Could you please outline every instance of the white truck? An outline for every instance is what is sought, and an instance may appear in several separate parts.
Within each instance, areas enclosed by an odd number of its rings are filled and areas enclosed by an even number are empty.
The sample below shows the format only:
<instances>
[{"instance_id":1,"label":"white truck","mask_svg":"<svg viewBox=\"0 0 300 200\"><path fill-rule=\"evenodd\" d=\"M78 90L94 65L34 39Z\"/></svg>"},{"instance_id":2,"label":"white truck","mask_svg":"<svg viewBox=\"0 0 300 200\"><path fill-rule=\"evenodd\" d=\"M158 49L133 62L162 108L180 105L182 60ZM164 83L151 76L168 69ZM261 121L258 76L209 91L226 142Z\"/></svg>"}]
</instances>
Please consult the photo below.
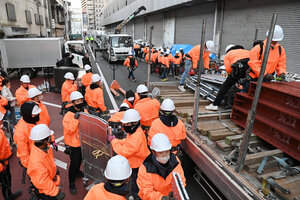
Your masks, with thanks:
<instances>
[{"instance_id":1,"label":"white truck","mask_svg":"<svg viewBox=\"0 0 300 200\"><path fill-rule=\"evenodd\" d=\"M128 56L130 54L128 53L133 51L133 43L132 36L128 34L109 34L104 37L104 41L102 50L103 52L103 56L110 62L121 60L125 60Z\"/></svg>"},{"instance_id":2,"label":"white truck","mask_svg":"<svg viewBox=\"0 0 300 200\"><path fill-rule=\"evenodd\" d=\"M73 63L82 68L82 59L86 51L84 45L83 41L68 41L64 43L63 38L21 38L19 39L4 39L0 40L0 63L1 69L7 73L9 73L13 71L17 71L22 74L26 74L33 77L40 71L44 68L52 68L56 66L57 60L61 60L65 52L71 51L71 48L74 44L75 50L72 54L74 55Z\"/></svg>"}]
</instances>

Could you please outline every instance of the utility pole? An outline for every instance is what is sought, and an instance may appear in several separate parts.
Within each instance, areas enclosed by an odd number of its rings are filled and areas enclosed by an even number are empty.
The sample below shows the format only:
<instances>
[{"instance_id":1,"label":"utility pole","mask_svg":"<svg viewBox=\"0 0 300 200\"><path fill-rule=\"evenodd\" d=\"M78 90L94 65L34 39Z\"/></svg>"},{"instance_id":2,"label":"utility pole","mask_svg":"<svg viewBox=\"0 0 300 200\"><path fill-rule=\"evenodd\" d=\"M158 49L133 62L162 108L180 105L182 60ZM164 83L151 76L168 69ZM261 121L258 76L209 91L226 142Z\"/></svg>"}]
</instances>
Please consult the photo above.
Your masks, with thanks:
<instances>
[{"instance_id":1,"label":"utility pole","mask_svg":"<svg viewBox=\"0 0 300 200\"><path fill-rule=\"evenodd\" d=\"M256 88L253 101L252 106L248 113L246 124L246 127L244 131L243 138L241 145L236 167L235 169L238 173L239 172L243 169L244 163L248 148L250 138L253 128L254 122L256 115L256 110L258 101L260 94L262 84L268 59L272 40L274 32L274 30L277 18L277 14L275 13L274 12L272 19L270 27L264 54L263 57L261 68Z\"/></svg>"},{"instance_id":2,"label":"utility pole","mask_svg":"<svg viewBox=\"0 0 300 200\"><path fill-rule=\"evenodd\" d=\"M151 57L152 43L152 34L153 26L151 26L150 29L150 34L149 49L149 60L147 74L148 75L147 78L147 87L149 91L150 83L150 75L151 63L150 65L151 61Z\"/></svg>"}]
</instances>

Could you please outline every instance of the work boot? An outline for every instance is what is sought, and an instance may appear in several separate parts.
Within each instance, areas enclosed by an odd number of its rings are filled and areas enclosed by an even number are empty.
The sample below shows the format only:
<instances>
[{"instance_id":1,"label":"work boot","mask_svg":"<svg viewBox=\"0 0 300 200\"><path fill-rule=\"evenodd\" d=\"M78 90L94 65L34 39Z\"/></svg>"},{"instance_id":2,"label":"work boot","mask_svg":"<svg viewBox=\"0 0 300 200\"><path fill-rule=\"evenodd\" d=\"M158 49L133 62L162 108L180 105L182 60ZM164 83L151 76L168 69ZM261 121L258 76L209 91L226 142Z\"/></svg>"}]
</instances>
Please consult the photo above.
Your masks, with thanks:
<instances>
[{"instance_id":1,"label":"work boot","mask_svg":"<svg viewBox=\"0 0 300 200\"><path fill-rule=\"evenodd\" d=\"M133 79L133 82L136 82L136 79Z\"/></svg>"},{"instance_id":2,"label":"work boot","mask_svg":"<svg viewBox=\"0 0 300 200\"><path fill-rule=\"evenodd\" d=\"M211 103L209 106L205 106L206 111L207 110L218 111L218 106L216 106Z\"/></svg>"},{"instance_id":3,"label":"work boot","mask_svg":"<svg viewBox=\"0 0 300 200\"><path fill-rule=\"evenodd\" d=\"M18 198L20 195L21 197L22 192L23 191L20 190L16 191L16 192L11 194L9 198L9 200L14 200Z\"/></svg>"},{"instance_id":4,"label":"work boot","mask_svg":"<svg viewBox=\"0 0 300 200\"><path fill-rule=\"evenodd\" d=\"M69 185L69 189L70 193L74 195L77 194L77 190L75 184L76 183L70 183Z\"/></svg>"},{"instance_id":5,"label":"work boot","mask_svg":"<svg viewBox=\"0 0 300 200\"><path fill-rule=\"evenodd\" d=\"M181 92L185 92L186 91L183 85L179 85L178 88Z\"/></svg>"}]
</instances>

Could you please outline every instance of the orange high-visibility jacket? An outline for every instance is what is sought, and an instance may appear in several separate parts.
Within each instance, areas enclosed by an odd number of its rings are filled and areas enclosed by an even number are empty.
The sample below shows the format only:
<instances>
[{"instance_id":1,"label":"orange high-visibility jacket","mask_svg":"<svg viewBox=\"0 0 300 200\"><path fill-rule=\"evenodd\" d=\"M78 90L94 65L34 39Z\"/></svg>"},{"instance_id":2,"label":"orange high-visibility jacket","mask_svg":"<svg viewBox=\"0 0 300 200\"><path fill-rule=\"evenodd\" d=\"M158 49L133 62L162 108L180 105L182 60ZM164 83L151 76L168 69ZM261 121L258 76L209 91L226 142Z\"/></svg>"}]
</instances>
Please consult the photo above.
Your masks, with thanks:
<instances>
[{"instance_id":1,"label":"orange high-visibility jacket","mask_svg":"<svg viewBox=\"0 0 300 200\"><path fill-rule=\"evenodd\" d=\"M1 95L0 96L0 112L5 115L6 113L6 109L3 107L6 106L8 104L8 100L4 97Z\"/></svg>"},{"instance_id":2,"label":"orange high-visibility jacket","mask_svg":"<svg viewBox=\"0 0 300 200\"><path fill-rule=\"evenodd\" d=\"M20 105L21 105L27 101L31 100L29 99L27 93L28 95L28 91L29 89L34 88L35 88L37 87L33 85L29 85L28 88L28 90L24 88L22 85L16 90L15 94L16 98L16 99L19 104Z\"/></svg>"},{"instance_id":3,"label":"orange high-visibility jacket","mask_svg":"<svg viewBox=\"0 0 300 200\"><path fill-rule=\"evenodd\" d=\"M145 56L145 62L148 63L149 63L149 54L148 52ZM150 62L151 60L150 64L152 62L152 58L153 54L150 55Z\"/></svg>"},{"instance_id":4,"label":"orange high-visibility jacket","mask_svg":"<svg viewBox=\"0 0 300 200\"><path fill-rule=\"evenodd\" d=\"M95 185L91 187L91 188L88 192L84 199L85 200L95 200L101 198L101 200L126 200L125 196L124 198L123 196L108 192L104 187L104 183L100 183L100 184Z\"/></svg>"},{"instance_id":5,"label":"orange high-visibility jacket","mask_svg":"<svg viewBox=\"0 0 300 200\"><path fill-rule=\"evenodd\" d=\"M1 148L0 154L0 172L2 172L4 167L2 163L1 162L3 162L6 166L8 163L9 162L5 159L8 159L11 155L12 154L9 143L2 129L0 129L0 150Z\"/></svg>"},{"instance_id":6,"label":"orange high-visibility jacket","mask_svg":"<svg viewBox=\"0 0 300 200\"><path fill-rule=\"evenodd\" d=\"M30 124L24 121L23 118L21 118L15 127L14 138L14 142L16 143L17 147L17 158L18 156L23 166L26 168L28 167L28 163L31 149L33 145L33 141L29 139L30 134L31 130L35 125L36 124Z\"/></svg>"},{"instance_id":7,"label":"orange high-visibility jacket","mask_svg":"<svg viewBox=\"0 0 300 200\"><path fill-rule=\"evenodd\" d=\"M161 62L164 67L169 68L169 66L170 62L169 57L165 57L165 56L161 58Z\"/></svg>"},{"instance_id":8,"label":"orange high-visibility jacket","mask_svg":"<svg viewBox=\"0 0 300 200\"><path fill-rule=\"evenodd\" d=\"M132 56L128 56L125 60L123 64L124 66L131 67L130 64L130 58L132 58ZM135 66L137 67L138 66L137 61L135 58Z\"/></svg>"},{"instance_id":9,"label":"orange high-visibility jacket","mask_svg":"<svg viewBox=\"0 0 300 200\"><path fill-rule=\"evenodd\" d=\"M250 53L249 50L241 49L230 50L225 56L224 59L225 70L226 70L228 74L230 74L232 70L231 65L235 63L239 60L248 58L250 57L249 54Z\"/></svg>"},{"instance_id":10,"label":"orange high-visibility jacket","mask_svg":"<svg viewBox=\"0 0 300 200\"><path fill-rule=\"evenodd\" d=\"M74 118L75 114L74 112L68 111L65 115L62 122L64 130L64 136L65 144L72 147L80 147L81 145L80 141L79 128L79 120Z\"/></svg>"},{"instance_id":11,"label":"orange high-visibility jacket","mask_svg":"<svg viewBox=\"0 0 300 200\"><path fill-rule=\"evenodd\" d=\"M143 48L144 55L145 54L149 53L149 47L147 47Z\"/></svg>"},{"instance_id":12,"label":"orange high-visibility jacket","mask_svg":"<svg viewBox=\"0 0 300 200\"><path fill-rule=\"evenodd\" d=\"M197 68L197 63L198 65L200 54L200 45L198 45L194 47L188 52L189 55L192 59L193 64L193 68ZM211 52L207 51L208 52L203 51L203 55L204 67L205 69L209 69L209 60L210 62L209 53Z\"/></svg>"},{"instance_id":13,"label":"orange high-visibility jacket","mask_svg":"<svg viewBox=\"0 0 300 200\"><path fill-rule=\"evenodd\" d=\"M116 154L121 155L128 159L131 168L139 168L143 162L146 157L150 154L149 150L147 146L147 140L145 135L142 129L139 127L134 134L127 134L126 138L125 138L121 140L117 139L112 139L111 144L113 149Z\"/></svg>"},{"instance_id":14,"label":"orange high-visibility jacket","mask_svg":"<svg viewBox=\"0 0 300 200\"><path fill-rule=\"evenodd\" d=\"M151 60L154 64L156 60L156 59L158 56L158 52L151 54L154 56L151 56Z\"/></svg>"},{"instance_id":15,"label":"orange high-visibility jacket","mask_svg":"<svg viewBox=\"0 0 300 200\"><path fill-rule=\"evenodd\" d=\"M66 102L64 101L70 102L70 94L75 91L77 91L77 84L72 84L67 81L69 80L65 80L65 81L62 86L61 93L62 98L62 102Z\"/></svg>"},{"instance_id":16,"label":"orange high-visibility jacket","mask_svg":"<svg viewBox=\"0 0 300 200\"><path fill-rule=\"evenodd\" d=\"M152 122L148 135L148 143L150 147L151 145L151 141L154 135L158 134L156 133L162 133L169 137L170 142L172 145L172 147L174 147L178 146L181 142L182 139L183 141L186 137L186 129L184 124L179 118L177 125L173 127L169 127L164 124L163 123L159 117Z\"/></svg>"},{"instance_id":17,"label":"orange high-visibility jacket","mask_svg":"<svg viewBox=\"0 0 300 200\"><path fill-rule=\"evenodd\" d=\"M136 44L134 45L134 49L140 49L140 45Z\"/></svg>"},{"instance_id":18,"label":"orange high-visibility jacket","mask_svg":"<svg viewBox=\"0 0 300 200\"><path fill-rule=\"evenodd\" d=\"M139 188L139 195L141 199L146 200L161 200L163 196L168 196L169 192L173 191L172 190L172 180L173 178L172 173L175 172L179 173L184 185L186 185L186 181L183 170L181 164L179 160L175 155L175 158L172 156L170 156L174 158L172 159L177 159L178 163L176 167L169 174L165 179L153 170L153 167L155 170L155 167L151 160L151 155L146 158L146 159L139 169L138 173L137 184ZM147 168L148 166L149 170ZM152 170L150 168L151 166Z\"/></svg>"},{"instance_id":19,"label":"orange high-visibility jacket","mask_svg":"<svg viewBox=\"0 0 300 200\"><path fill-rule=\"evenodd\" d=\"M34 145L33 145L30 156L28 165L27 172L33 184L39 191L39 193L42 193L46 195L52 196L52 197L57 195L59 191L60 178L57 174L56 176L57 170L54 158L51 146L47 146L50 148L46 152L42 150Z\"/></svg>"},{"instance_id":20,"label":"orange high-visibility jacket","mask_svg":"<svg viewBox=\"0 0 300 200\"><path fill-rule=\"evenodd\" d=\"M104 100L103 91L100 87L94 89L92 90L89 85L86 90L85 97L85 99L88 105L92 107L97 109L97 108L101 109L102 112L106 111L106 108Z\"/></svg>"},{"instance_id":21,"label":"orange high-visibility jacket","mask_svg":"<svg viewBox=\"0 0 300 200\"><path fill-rule=\"evenodd\" d=\"M134 105L134 109L138 111L141 117L140 123L144 126L151 126L152 121L158 118L159 113L160 105L159 101L157 99L145 98L140 100L139 100L135 106Z\"/></svg>"},{"instance_id":22,"label":"orange high-visibility jacket","mask_svg":"<svg viewBox=\"0 0 300 200\"><path fill-rule=\"evenodd\" d=\"M89 72L85 74L84 74L81 79L81 83L87 88L92 82L91 77L92 79L93 73Z\"/></svg>"},{"instance_id":23,"label":"orange high-visibility jacket","mask_svg":"<svg viewBox=\"0 0 300 200\"><path fill-rule=\"evenodd\" d=\"M123 103L127 103L130 109L132 109L140 99L139 95L136 93L135 94L135 99L133 103L133 105L125 98L123 102Z\"/></svg>"},{"instance_id":24,"label":"orange high-visibility jacket","mask_svg":"<svg viewBox=\"0 0 300 200\"><path fill-rule=\"evenodd\" d=\"M169 54L168 56L170 64L171 63L175 62L174 61L174 59L172 55L172 54Z\"/></svg>"},{"instance_id":25,"label":"orange high-visibility jacket","mask_svg":"<svg viewBox=\"0 0 300 200\"><path fill-rule=\"evenodd\" d=\"M122 119L125 112L126 111L120 111L122 112L118 112L112 115L110 119L107 121L112 122L121 122L121 118Z\"/></svg>"},{"instance_id":26,"label":"orange high-visibility jacket","mask_svg":"<svg viewBox=\"0 0 300 200\"><path fill-rule=\"evenodd\" d=\"M173 57L173 61L175 65L179 65L180 64L182 59L182 55L180 53L178 54ZM178 58L174 57L177 56L178 56Z\"/></svg>"},{"instance_id":27,"label":"orange high-visibility jacket","mask_svg":"<svg viewBox=\"0 0 300 200\"><path fill-rule=\"evenodd\" d=\"M274 47L270 47L270 50L266 68L265 73L266 74L271 74L275 72L276 69L278 76L282 73L286 73L286 53L283 47L281 45L281 54L280 56L279 49L280 44L277 43ZM260 53L260 45L257 45L250 50L250 59L248 63L249 66L253 72L250 72L250 76L253 78L258 78L259 76L262 63L262 60L264 55L266 43L266 39L264 42L262 56L261 54L261 58L259 61Z\"/></svg>"}]
</instances>

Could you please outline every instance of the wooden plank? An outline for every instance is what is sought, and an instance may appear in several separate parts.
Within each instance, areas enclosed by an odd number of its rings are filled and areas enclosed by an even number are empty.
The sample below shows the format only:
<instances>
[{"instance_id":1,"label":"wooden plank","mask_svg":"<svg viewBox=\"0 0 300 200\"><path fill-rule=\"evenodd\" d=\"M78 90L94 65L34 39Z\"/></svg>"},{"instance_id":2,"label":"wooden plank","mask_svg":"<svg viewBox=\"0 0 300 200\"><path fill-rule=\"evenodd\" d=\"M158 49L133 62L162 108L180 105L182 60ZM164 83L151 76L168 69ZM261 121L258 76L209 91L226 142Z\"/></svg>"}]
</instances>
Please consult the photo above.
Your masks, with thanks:
<instances>
[{"instance_id":1,"label":"wooden plank","mask_svg":"<svg viewBox=\"0 0 300 200\"><path fill-rule=\"evenodd\" d=\"M222 129L220 130L216 130L208 131L208 135L209 139L213 141L225 139L228 136L237 135L238 133L242 133L237 131L235 132L230 131L227 129Z\"/></svg>"},{"instance_id":2,"label":"wooden plank","mask_svg":"<svg viewBox=\"0 0 300 200\"><path fill-rule=\"evenodd\" d=\"M274 150L273 150L262 152L257 153L253 154L248 154L245 159L244 165L248 165L252 164L259 163L263 160L264 157L269 156L283 157L284 155L284 154L281 150L277 149L276 149Z\"/></svg>"},{"instance_id":3,"label":"wooden plank","mask_svg":"<svg viewBox=\"0 0 300 200\"><path fill-rule=\"evenodd\" d=\"M253 164L244 166L244 169L250 173L257 171L257 170L259 167L261 163L257 163ZM275 160L269 160L271 161L267 161L264 167L264 169L268 169L274 167L274 166L278 166L278 162Z\"/></svg>"},{"instance_id":4,"label":"wooden plank","mask_svg":"<svg viewBox=\"0 0 300 200\"><path fill-rule=\"evenodd\" d=\"M215 120L213 121L202 121L198 122L197 128L198 130L201 134L206 135L208 134L208 131L217 130L227 128L223 126L219 120ZM227 120L222 120L222 122L226 124L229 127L234 129L232 130L240 130L240 128L233 122L229 119Z\"/></svg>"},{"instance_id":5,"label":"wooden plank","mask_svg":"<svg viewBox=\"0 0 300 200\"><path fill-rule=\"evenodd\" d=\"M234 149L234 147L232 147L232 146L225 143L225 140L218 140L220 141L216 141L216 146L221 150L225 152L225 151L229 151Z\"/></svg>"},{"instance_id":6,"label":"wooden plank","mask_svg":"<svg viewBox=\"0 0 300 200\"><path fill-rule=\"evenodd\" d=\"M219 114L206 114L202 115L199 115L198 118L199 121L207 121L218 120L219 118ZM230 113L222 113L221 112L220 117L222 120L225 119L229 119L230 117Z\"/></svg>"},{"instance_id":7,"label":"wooden plank","mask_svg":"<svg viewBox=\"0 0 300 200\"><path fill-rule=\"evenodd\" d=\"M227 144L229 145L232 144L233 141L237 142L243 138L243 135L237 135L233 136L229 136L225 138L226 145ZM253 140L254 140L258 137L256 135L252 133L250 137L250 141Z\"/></svg>"}]
</instances>

